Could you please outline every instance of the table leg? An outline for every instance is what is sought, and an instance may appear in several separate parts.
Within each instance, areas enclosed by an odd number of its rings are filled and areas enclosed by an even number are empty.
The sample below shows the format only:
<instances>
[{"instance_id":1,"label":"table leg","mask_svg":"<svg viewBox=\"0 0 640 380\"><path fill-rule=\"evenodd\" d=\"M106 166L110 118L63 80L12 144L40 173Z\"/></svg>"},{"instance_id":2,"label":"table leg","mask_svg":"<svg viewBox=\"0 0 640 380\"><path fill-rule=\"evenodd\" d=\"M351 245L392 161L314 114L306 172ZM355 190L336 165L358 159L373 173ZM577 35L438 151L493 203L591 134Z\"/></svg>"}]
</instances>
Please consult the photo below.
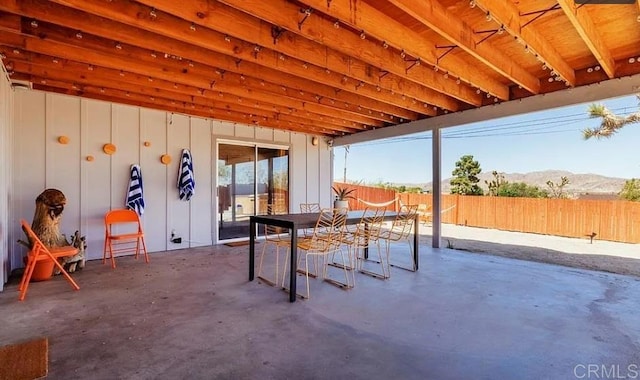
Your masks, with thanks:
<instances>
[{"instance_id":1,"label":"table leg","mask_svg":"<svg viewBox=\"0 0 640 380\"><path fill-rule=\"evenodd\" d=\"M419 253L419 216L417 213L414 222L414 261L415 269L417 272L418 268L419 262L418 263Z\"/></svg>"},{"instance_id":2,"label":"table leg","mask_svg":"<svg viewBox=\"0 0 640 380\"><path fill-rule=\"evenodd\" d=\"M297 229L294 225L290 230L291 239L290 270L289 300L291 302L296 302L297 287L296 283L297 279Z\"/></svg>"},{"instance_id":3,"label":"table leg","mask_svg":"<svg viewBox=\"0 0 640 380\"><path fill-rule=\"evenodd\" d=\"M254 279L255 254L255 243L256 227L256 223L250 219L250 234L249 257L249 281L253 281Z\"/></svg>"}]
</instances>

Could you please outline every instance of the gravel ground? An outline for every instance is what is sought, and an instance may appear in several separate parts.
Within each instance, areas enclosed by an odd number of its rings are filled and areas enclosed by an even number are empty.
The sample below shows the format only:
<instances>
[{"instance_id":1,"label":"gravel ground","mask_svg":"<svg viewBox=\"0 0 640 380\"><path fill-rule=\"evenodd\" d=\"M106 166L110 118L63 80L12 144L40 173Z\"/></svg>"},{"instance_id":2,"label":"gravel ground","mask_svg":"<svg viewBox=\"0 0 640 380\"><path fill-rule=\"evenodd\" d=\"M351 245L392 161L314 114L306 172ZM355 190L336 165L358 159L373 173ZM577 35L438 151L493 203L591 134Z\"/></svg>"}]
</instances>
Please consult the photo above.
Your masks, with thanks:
<instances>
[{"instance_id":1,"label":"gravel ground","mask_svg":"<svg viewBox=\"0 0 640 380\"><path fill-rule=\"evenodd\" d=\"M533 261L549 263L572 267L596 270L640 277L640 245L607 241L594 239L593 244L588 237L583 239L515 232L442 224L442 247L468 251L475 253L500 256ZM420 225L421 244L431 245L431 236L432 230L430 226Z\"/></svg>"}]
</instances>

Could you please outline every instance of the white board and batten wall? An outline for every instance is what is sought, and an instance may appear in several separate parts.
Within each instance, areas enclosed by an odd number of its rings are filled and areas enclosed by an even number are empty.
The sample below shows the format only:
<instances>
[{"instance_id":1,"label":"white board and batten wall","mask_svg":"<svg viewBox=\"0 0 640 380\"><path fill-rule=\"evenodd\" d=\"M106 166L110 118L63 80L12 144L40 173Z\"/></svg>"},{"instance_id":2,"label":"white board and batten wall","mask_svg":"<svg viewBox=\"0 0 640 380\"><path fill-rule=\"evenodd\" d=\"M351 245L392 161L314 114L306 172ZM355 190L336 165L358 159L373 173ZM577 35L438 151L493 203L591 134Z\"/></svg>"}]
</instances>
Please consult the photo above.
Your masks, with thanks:
<instances>
[{"instance_id":1,"label":"white board and batten wall","mask_svg":"<svg viewBox=\"0 0 640 380\"><path fill-rule=\"evenodd\" d=\"M9 78L3 65L0 61L0 292L3 288L3 284L7 281L10 269L9 256L9 242L11 238L8 233L10 229L9 205L11 201L11 194L10 190L12 181L12 169L11 165L12 151L13 100L13 96L14 90L11 88Z\"/></svg>"},{"instance_id":2,"label":"white board and batten wall","mask_svg":"<svg viewBox=\"0 0 640 380\"><path fill-rule=\"evenodd\" d=\"M10 219L8 244L10 270L24 265L21 261L25 248L14 242L22 236L19 219L33 220L36 196L46 188L57 188L65 194L67 201L60 230L68 235L79 229L86 238L88 259L101 259L104 241L104 214L111 209L124 207L131 164L141 165L144 189L145 211L142 217L148 250L154 252L217 244L217 213L216 182L217 140L274 144L288 147L290 152L290 205L306 202L319 202L324 206L330 205L331 150L323 138L317 146L311 145L311 135L237 124L70 96L31 90L15 91L13 128L8 128L13 134L13 154L10 159L13 178L8 189L12 201L7 203ZM177 180L181 153L184 148L190 149L193 157L196 186L195 194L189 202L178 200ZM113 143L117 150L112 156L101 151L105 143ZM181 245L169 242L172 230L182 239ZM159 158L164 154L170 155L172 160L167 166ZM69 144L59 144L59 136L68 136ZM4 184L0 172L0 186Z\"/></svg>"}]
</instances>

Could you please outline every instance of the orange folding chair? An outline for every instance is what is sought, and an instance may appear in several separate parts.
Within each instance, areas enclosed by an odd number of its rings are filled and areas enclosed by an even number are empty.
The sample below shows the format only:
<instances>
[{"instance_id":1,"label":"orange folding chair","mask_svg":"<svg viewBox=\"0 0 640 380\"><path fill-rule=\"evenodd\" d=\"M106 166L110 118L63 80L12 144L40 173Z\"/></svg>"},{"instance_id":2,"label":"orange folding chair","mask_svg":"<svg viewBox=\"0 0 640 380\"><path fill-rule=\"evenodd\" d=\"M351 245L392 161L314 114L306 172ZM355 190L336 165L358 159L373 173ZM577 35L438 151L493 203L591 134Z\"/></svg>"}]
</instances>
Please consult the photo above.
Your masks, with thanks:
<instances>
[{"instance_id":1,"label":"orange folding chair","mask_svg":"<svg viewBox=\"0 0 640 380\"><path fill-rule=\"evenodd\" d=\"M108 212L105 216L105 239L103 255L103 265L106 261L107 257L110 257L112 269L116 267L115 260L115 254L119 254L127 252L135 252L135 259L137 259L142 248L146 263L150 263L146 248L142 227L139 216L135 211L128 209L117 209Z\"/></svg>"},{"instance_id":2,"label":"orange folding chair","mask_svg":"<svg viewBox=\"0 0 640 380\"><path fill-rule=\"evenodd\" d=\"M79 286L71 277L57 259L74 255L78 253L78 249L72 246L56 247L47 248L32 230L25 220L21 220L21 224L23 229L27 234L32 244L32 247L27 256L27 264L19 286L20 295L18 300L22 301L25 298L31 278L37 262L45 260L51 260L58 268L63 275L70 283L75 290L79 290Z\"/></svg>"}]
</instances>

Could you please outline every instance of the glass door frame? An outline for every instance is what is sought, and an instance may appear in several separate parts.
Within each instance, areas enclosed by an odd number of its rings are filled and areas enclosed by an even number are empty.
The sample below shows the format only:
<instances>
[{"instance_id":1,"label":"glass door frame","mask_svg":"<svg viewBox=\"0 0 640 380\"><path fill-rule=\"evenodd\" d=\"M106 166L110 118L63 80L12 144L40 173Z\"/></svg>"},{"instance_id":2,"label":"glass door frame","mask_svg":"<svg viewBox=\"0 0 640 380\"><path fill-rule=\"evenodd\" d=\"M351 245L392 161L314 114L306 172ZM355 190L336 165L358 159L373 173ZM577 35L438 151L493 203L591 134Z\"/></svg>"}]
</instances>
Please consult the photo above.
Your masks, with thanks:
<instances>
[{"instance_id":1,"label":"glass door frame","mask_svg":"<svg viewBox=\"0 0 640 380\"><path fill-rule=\"evenodd\" d=\"M291 176L291 145L268 142L260 142L229 138L214 138L215 153L211 156L216 160L213 166L212 164L213 171L212 175L214 179L213 194L212 193L214 211L212 224L213 228L213 241L217 244L247 240L248 237L233 238L221 240L219 234L219 227L220 223L219 216L219 196L218 192L219 182L219 160L220 144L250 147L254 148L254 167L253 169L254 187L253 191L254 199L258 199L258 185L257 181L258 173L258 149L261 148L286 150L288 154L287 170L288 186L288 198L287 202L290 206L292 197L291 190L292 185ZM253 202L252 216L258 212L258 202Z\"/></svg>"}]
</instances>

